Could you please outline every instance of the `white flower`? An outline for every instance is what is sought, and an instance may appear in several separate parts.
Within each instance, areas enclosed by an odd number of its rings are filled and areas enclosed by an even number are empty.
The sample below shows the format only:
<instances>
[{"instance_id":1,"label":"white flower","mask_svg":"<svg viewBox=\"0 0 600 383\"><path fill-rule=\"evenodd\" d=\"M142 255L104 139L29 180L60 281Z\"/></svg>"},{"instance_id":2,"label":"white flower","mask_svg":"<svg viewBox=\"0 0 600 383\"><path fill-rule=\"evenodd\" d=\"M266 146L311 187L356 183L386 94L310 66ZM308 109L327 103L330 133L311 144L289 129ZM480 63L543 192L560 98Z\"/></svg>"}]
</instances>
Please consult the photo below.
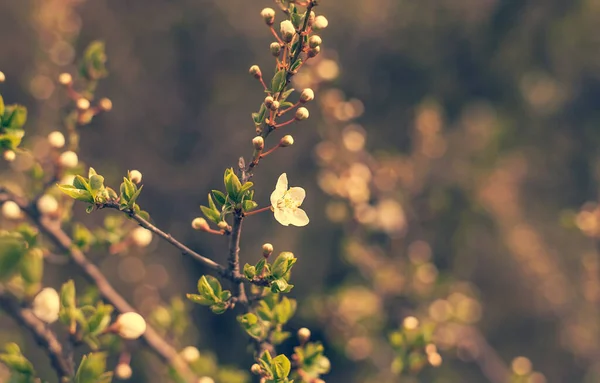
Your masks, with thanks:
<instances>
[{"instance_id":1,"label":"white flower","mask_svg":"<svg viewBox=\"0 0 600 383\"><path fill-rule=\"evenodd\" d=\"M321 30L327 28L328 24L328 21L326 17L321 15L320 15L316 17L314 21L313 28L315 30Z\"/></svg>"},{"instance_id":2,"label":"white flower","mask_svg":"<svg viewBox=\"0 0 600 383\"><path fill-rule=\"evenodd\" d=\"M132 370L129 364L123 363L119 363L116 367L114 371L115 375L118 379L124 380L129 379L132 375Z\"/></svg>"},{"instance_id":3,"label":"white flower","mask_svg":"<svg viewBox=\"0 0 600 383\"><path fill-rule=\"evenodd\" d=\"M143 335L146 329L146 322L143 317L139 314L134 312L128 312L118 316L115 323L118 334L123 338L128 339L136 339Z\"/></svg>"},{"instance_id":4,"label":"white flower","mask_svg":"<svg viewBox=\"0 0 600 383\"><path fill-rule=\"evenodd\" d=\"M183 349L180 354L183 359L188 363L191 363L195 361L200 357L200 353L198 349L197 348L192 346L188 346Z\"/></svg>"},{"instance_id":5,"label":"white flower","mask_svg":"<svg viewBox=\"0 0 600 383\"><path fill-rule=\"evenodd\" d=\"M2 206L2 215L7 219L12 220L16 220L21 218L21 210L19 206L13 201L6 201Z\"/></svg>"},{"instance_id":6,"label":"white flower","mask_svg":"<svg viewBox=\"0 0 600 383\"><path fill-rule=\"evenodd\" d=\"M288 181L286 173L283 173L279 178L275 189L271 195L271 202L274 212L275 219L284 226L292 225L297 226L304 226L309 223L309 219L305 211L299 208L305 197L306 193L304 189L300 187L293 187L288 189Z\"/></svg>"},{"instance_id":7,"label":"white flower","mask_svg":"<svg viewBox=\"0 0 600 383\"><path fill-rule=\"evenodd\" d=\"M37 202L37 207L40 213L45 215L47 214L51 214L55 213L58 209L59 205L58 206L58 201L51 195L46 194L42 196L41 196Z\"/></svg>"},{"instance_id":8,"label":"white flower","mask_svg":"<svg viewBox=\"0 0 600 383\"><path fill-rule=\"evenodd\" d=\"M32 303L32 310L34 315L39 319L47 323L53 323L58 319L60 307L60 300L59 295L55 289L51 288L44 288L37 294Z\"/></svg>"},{"instance_id":9,"label":"white flower","mask_svg":"<svg viewBox=\"0 0 600 383\"><path fill-rule=\"evenodd\" d=\"M65 144L65 138L63 134L61 132L57 131L52 131L48 136L48 141L51 146L55 148L62 148Z\"/></svg>"}]
</instances>

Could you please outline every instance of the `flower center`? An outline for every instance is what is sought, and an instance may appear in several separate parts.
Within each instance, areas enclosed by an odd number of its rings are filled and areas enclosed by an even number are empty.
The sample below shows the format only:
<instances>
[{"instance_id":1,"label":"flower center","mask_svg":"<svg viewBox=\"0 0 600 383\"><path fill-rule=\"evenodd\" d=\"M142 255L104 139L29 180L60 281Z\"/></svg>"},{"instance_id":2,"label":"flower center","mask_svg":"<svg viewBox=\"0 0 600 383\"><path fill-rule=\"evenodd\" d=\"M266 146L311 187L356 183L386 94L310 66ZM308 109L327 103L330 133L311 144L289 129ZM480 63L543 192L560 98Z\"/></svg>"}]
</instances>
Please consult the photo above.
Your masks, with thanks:
<instances>
[{"instance_id":1,"label":"flower center","mask_svg":"<svg viewBox=\"0 0 600 383\"><path fill-rule=\"evenodd\" d=\"M277 208L280 209L290 209L295 210L298 208L299 204L297 200L293 199L291 195L287 192L286 192L282 198L278 200L277 204Z\"/></svg>"}]
</instances>

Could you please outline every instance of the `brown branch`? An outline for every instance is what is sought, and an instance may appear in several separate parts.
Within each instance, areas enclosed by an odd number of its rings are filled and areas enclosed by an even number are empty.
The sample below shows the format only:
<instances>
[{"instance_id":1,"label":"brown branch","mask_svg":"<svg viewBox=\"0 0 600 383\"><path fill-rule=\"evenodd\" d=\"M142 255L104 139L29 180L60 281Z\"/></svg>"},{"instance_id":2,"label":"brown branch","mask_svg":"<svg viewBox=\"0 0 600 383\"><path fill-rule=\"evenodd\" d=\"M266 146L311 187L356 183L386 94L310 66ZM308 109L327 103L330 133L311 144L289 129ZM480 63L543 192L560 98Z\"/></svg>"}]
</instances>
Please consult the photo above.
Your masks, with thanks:
<instances>
[{"instance_id":1,"label":"brown branch","mask_svg":"<svg viewBox=\"0 0 600 383\"><path fill-rule=\"evenodd\" d=\"M74 245L70 237L60 228L60 223L40 215L36 208L25 200L0 189L0 201L14 200L46 237L53 242L57 249L67 254L78 267L89 281L95 284L104 300L113 305L118 312L122 313L136 311L114 288L98 268L88 260L85 254ZM197 378L184 360L180 357L175 349L156 332L151 326L147 325L146 331L141 338L148 348L162 360L172 366L186 382L195 383Z\"/></svg>"},{"instance_id":2,"label":"brown branch","mask_svg":"<svg viewBox=\"0 0 600 383\"><path fill-rule=\"evenodd\" d=\"M243 217L241 213L236 212L233 214L234 220L230 240L229 249L228 266L229 266L228 270L234 281L233 284L233 296L237 298L238 302L244 305L247 305L248 299L246 295L244 286L242 282L235 282L236 279L241 279L239 258L241 233Z\"/></svg>"},{"instance_id":3,"label":"brown branch","mask_svg":"<svg viewBox=\"0 0 600 383\"><path fill-rule=\"evenodd\" d=\"M19 302L7 292L0 287L0 307L20 325L26 329L31 333L37 344L41 346L49 356L51 364L57 375L60 382L70 381L74 373L72 365L63 354L63 348L53 332L48 328L46 324L35 316L31 310L20 306Z\"/></svg>"}]
</instances>

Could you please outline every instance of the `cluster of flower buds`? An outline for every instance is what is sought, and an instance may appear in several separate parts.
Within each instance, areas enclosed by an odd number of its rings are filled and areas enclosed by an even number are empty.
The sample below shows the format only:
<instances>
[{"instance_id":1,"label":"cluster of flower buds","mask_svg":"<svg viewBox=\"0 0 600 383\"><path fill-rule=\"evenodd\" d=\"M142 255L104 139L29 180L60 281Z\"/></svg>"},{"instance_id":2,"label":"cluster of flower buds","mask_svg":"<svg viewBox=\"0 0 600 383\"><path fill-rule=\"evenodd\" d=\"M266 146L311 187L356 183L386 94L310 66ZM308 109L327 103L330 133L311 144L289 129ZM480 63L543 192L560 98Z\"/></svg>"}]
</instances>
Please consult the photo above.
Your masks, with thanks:
<instances>
[{"instance_id":1,"label":"cluster of flower buds","mask_svg":"<svg viewBox=\"0 0 600 383\"><path fill-rule=\"evenodd\" d=\"M69 97L75 102L77 113L77 124L84 125L90 123L93 117L101 112L106 112L112 110L112 104L111 100L107 98L101 98L96 106L92 107L89 99L77 92L74 88L73 77L68 73L61 73L58 78L58 82L62 85L67 88Z\"/></svg>"}]
</instances>

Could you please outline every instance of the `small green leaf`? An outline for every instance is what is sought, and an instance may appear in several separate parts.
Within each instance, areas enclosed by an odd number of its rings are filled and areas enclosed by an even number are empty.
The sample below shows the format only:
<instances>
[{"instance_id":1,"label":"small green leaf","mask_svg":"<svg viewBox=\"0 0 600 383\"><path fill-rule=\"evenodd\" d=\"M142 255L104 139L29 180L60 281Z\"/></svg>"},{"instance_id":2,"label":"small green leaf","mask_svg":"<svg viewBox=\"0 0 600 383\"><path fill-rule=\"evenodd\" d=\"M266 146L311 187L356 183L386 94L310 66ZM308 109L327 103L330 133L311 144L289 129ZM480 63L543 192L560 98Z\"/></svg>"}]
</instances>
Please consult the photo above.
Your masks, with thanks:
<instances>
[{"instance_id":1,"label":"small green leaf","mask_svg":"<svg viewBox=\"0 0 600 383\"><path fill-rule=\"evenodd\" d=\"M94 203L94 199L89 191L79 189L74 186L70 185L58 185L59 189L64 193L72 198L76 200L90 203Z\"/></svg>"},{"instance_id":2,"label":"small green leaf","mask_svg":"<svg viewBox=\"0 0 600 383\"><path fill-rule=\"evenodd\" d=\"M283 108L286 103L286 101L289 96L293 93L295 89L294 88L290 88L282 93L279 99L280 103L280 108ZM288 105L289 103L289 106L293 105L293 103L287 102Z\"/></svg>"},{"instance_id":3,"label":"small green leaf","mask_svg":"<svg viewBox=\"0 0 600 383\"><path fill-rule=\"evenodd\" d=\"M217 223L221 221L220 213L217 211L209 208L205 206L200 206L200 209L205 216L206 218L215 223Z\"/></svg>"},{"instance_id":4,"label":"small green leaf","mask_svg":"<svg viewBox=\"0 0 600 383\"><path fill-rule=\"evenodd\" d=\"M5 280L13 275L18 270L21 260L25 254L27 244L23 238L17 234L15 235L4 235L0 236L0 280Z\"/></svg>"},{"instance_id":5,"label":"small green leaf","mask_svg":"<svg viewBox=\"0 0 600 383\"><path fill-rule=\"evenodd\" d=\"M281 354L272 359L271 362L272 371L274 372L274 377L280 380L288 377L291 370L291 364L289 360L285 355Z\"/></svg>"},{"instance_id":6,"label":"small green leaf","mask_svg":"<svg viewBox=\"0 0 600 383\"><path fill-rule=\"evenodd\" d=\"M104 185L104 177L96 174L97 175L92 175L89 180L90 180L89 184L92 191L98 191L103 189Z\"/></svg>"},{"instance_id":7,"label":"small green leaf","mask_svg":"<svg viewBox=\"0 0 600 383\"><path fill-rule=\"evenodd\" d=\"M245 264L243 271L247 279L252 280L256 275L256 267L249 264Z\"/></svg>"},{"instance_id":8,"label":"small green leaf","mask_svg":"<svg viewBox=\"0 0 600 383\"><path fill-rule=\"evenodd\" d=\"M272 93L277 93L281 92L286 84L286 78L287 72L285 69L281 69L283 70L278 71L274 76L271 83L271 89L270 89Z\"/></svg>"},{"instance_id":9,"label":"small green leaf","mask_svg":"<svg viewBox=\"0 0 600 383\"><path fill-rule=\"evenodd\" d=\"M73 280L70 280L62 285L60 294L61 308L75 308L76 306L75 286Z\"/></svg>"},{"instance_id":10,"label":"small green leaf","mask_svg":"<svg viewBox=\"0 0 600 383\"><path fill-rule=\"evenodd\" d=\"M212 190L212 196L213 196L215 201L222 206L223 205L225 204L226 200L226 195L220 191L216 190Z\"/></svg>"},{"instance_id":11,"label":"small green leaf","mask_svg":"<svg viewBox=\"0 0 600 383\"><path fill-rule=\"evenodd\" d=\"M33 248L24 253L20 263L20 270L21 276L25 282L31 284L35 284L40 283L43 275L44 265L44 258L43 251L38 248Z\"/></svg>"},{"instance_id":12,"label":"small green leaf","mask_svg":"<svg viewBox=\"0 0 600 383\"><path fill-rule=\"evenodd\" d=\"M281 252L274 262L272 268L272 275L276 278L283 278L289 271L296 262L297 260L291 252Z\"/></svg>"},{"instance_id":13,"label":"small green leaf","mask_svg":"<svg viewBox=\"0 0 600 383\"><path fill-rule=\"evenodd\" d=\"M246 212L248 212L255 209L259 205L254 201L244 201L243 204L243 210Z\"/></svg>"},{"instance_id":14,"label":"small green leaf","mask_svg":"<svg viewBox=\"0 0 600 383\"><path fill-rule=\"evenodd\" d=\"M214 300L208 299L203 296L196 294L186 294L187 299L195 303L206 306L209 306L214 304Z\"/></svg>"},{"instance_id":15,"label":"small green leaf","mask_svg":"<svg viewBox=\"0 0 600 383\"><path fill-rule=\"evenodd\" d=\"M5 106L4 101L2 96L0 94L0 122L2 119L3 114L4 116Z\"/></svg>"}]
</instances>

